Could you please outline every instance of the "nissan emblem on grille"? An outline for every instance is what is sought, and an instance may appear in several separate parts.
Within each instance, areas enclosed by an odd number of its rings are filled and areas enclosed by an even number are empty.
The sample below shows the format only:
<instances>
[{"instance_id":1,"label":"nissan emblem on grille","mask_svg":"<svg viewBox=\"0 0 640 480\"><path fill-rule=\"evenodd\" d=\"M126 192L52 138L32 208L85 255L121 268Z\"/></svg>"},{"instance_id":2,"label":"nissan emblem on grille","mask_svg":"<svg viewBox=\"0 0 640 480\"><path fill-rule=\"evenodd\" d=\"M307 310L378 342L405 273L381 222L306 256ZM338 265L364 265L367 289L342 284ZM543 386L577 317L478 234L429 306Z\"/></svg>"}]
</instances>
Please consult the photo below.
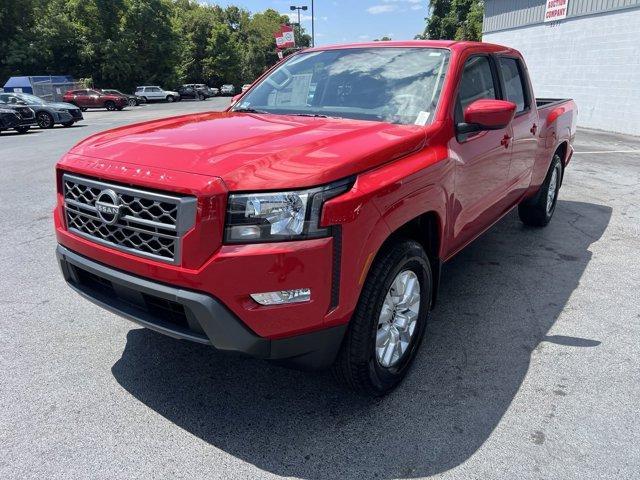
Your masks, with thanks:
<instances>
[{"instance_id":1,"label":"nissan emblem on grille","mask_svg":"<svg viewBox=\"0 0 640 480\"><path fill-rule=\"evenodd\" d=\"M180 263L180 247L183 235L194 226L197 202L195 197L178 195L167 192L152 191L64 173L63 178L66 220L69 231L95 242L130 253L172 263Z\"/></svg>"},{"instance_id":2,"label":"nissan emblem on grille","mask_svg":"<svg viewBox=\"0 0 640 480\"><path fill-rule=\"evenodd\" d=\"M120 208L119 199L116 193L110 189L102 190L95 201L96 212L102 221L110 225L117 223L120 215Z\"/></svg>"}]
</instances>

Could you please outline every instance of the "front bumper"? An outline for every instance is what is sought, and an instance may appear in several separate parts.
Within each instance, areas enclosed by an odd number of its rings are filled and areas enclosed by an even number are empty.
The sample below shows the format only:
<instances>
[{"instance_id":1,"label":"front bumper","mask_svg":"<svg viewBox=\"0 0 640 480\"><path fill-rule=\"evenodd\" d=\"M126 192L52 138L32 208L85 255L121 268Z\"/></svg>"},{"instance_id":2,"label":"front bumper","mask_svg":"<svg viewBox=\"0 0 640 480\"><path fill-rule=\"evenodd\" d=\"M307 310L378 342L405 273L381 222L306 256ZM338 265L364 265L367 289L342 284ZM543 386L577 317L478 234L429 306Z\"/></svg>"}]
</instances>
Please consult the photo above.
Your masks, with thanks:
<instances>
[{"instance_id":1,"label":"front bumper","mask_svg":"<svg viewBox=\"0 0 640 480\"><path fill-rule=\"evenodd\" d=\"M225 305L209 294L159 283L115 269L89 259L59 244L56 253L65 279L72 288L91 301L113 312L151 329L176 338L210 345L220 350L243 353L258 358L277 361L301 368L320 369L330 366L336 356L347 326L341 325L287 338L273 339L261 337L252 332Z\"/></svg>"}]
</instances>

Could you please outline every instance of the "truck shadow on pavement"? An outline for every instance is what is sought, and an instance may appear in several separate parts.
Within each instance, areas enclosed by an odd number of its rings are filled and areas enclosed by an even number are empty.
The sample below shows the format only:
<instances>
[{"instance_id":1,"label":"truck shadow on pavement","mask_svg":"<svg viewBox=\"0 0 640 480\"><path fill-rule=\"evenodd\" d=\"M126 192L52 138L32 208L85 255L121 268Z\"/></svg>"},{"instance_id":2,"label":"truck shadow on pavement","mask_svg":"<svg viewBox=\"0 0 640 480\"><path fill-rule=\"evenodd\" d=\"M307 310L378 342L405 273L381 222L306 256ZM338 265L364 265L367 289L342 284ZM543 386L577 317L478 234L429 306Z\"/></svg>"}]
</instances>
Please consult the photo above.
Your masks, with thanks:
<instances>
[{"instance_id":1,"label":"truck shadow on pavement","mask_svg":"<svg viewBox=\"0 0 640 480\"><path fill-rule=\"evenodd\" d=\"M590 245L599 239L607 227L613 210L607 206L560 200L554 220L545 230L523 227L514 211L444 267L442 289L423 347L409 376L398 389L384 399L364 399L336 387L327 373L311 374L280 368L264 362L222 354L204 346L180 342L143 329L130 330L122 357L111 369L117 381L136 398L178 426L227 453L272 474L308 478L381 478L429 476L453 468L469 459L491 435L520 388L532 357L551 342L567 348L596 348L600 341L547 334L566 304L591 259ZM561 378L549 377L549 385L541 385L541 396L549 395ZM219 474L220 466L210 465Z\"/></svg>"}]
</instances>

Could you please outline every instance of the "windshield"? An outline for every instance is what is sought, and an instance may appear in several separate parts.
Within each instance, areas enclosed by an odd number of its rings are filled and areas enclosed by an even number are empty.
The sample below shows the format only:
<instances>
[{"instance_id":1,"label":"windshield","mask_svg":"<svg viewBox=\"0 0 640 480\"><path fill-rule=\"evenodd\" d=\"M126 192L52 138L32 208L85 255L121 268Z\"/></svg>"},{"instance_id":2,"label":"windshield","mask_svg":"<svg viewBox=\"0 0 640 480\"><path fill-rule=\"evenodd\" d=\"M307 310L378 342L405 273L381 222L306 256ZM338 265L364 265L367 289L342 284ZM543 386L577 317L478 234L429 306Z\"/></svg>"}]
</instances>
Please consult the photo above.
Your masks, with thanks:
<instances>
[{"instance_id":1,"label":"windshield","mask_svg":"<svg viewBox=\"0 0 640 480\"><path fill-rule=\"evenodd\" d=\"M449 59L449 52L445 49L384 47L380 48L352 48L304 53L293 56L256 85L232 110L248 110L268 113L339 117L396 123L425 125L433 120Z\"/></svg>"},{"instance_id":2,"label":"windshield","mask_svg":"<svg viewBox=\"0 0 640 480\"><path fill-rule=\"evenodd\" d=\"M17 103L15 99L17 99L29 105L41 105L46 102L42 99L33 95L21 93L14 93L10 94L4 94L0 95L0 100L4 103Z\"/></svg>"}]
</instances>

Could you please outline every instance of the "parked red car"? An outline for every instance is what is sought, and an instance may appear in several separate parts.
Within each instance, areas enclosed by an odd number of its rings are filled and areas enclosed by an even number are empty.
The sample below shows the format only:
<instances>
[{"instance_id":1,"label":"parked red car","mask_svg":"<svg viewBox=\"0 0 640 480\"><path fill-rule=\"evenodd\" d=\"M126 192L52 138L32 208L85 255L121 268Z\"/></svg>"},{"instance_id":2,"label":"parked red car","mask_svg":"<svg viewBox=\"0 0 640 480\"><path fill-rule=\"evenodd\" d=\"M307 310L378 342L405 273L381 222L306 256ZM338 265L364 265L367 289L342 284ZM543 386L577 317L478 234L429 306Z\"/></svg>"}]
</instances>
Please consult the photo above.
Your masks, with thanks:
<instances>
[{"instance_id":1,"label":"parked red car","mask_svg":"<svg viewBox=\"0 0 640 480\"><path fill-rule=\"evenodd\" d=\"M128 98L123 95L113 94L91 89L83 89L81 90L71 90L64 93L63 97L63 101L73 104L85 111L89 108L104 108L110 111L117 110L121 110L128 105Z\"/></svg>"},{"instance_id":2,"label":"parked red car","mask_svg":"<svg viewBox=\"0 0 640 480\"><path fill-rule=\"evenodd\" d=\"M58 199L55 215L58 258L67 283L91 301L158 332L222 349L309 368L333 367L336 376L357 390L375 395L385 394L400 382L415 357L436 299L442 265L516 206L524 224L543 227L552 219L565 169L572 157L577 112L573 100L535 99L522 56L514 49L484 43L441 41L375 42L370 43L314 48L292 55L264 75L225 112L167 118L96 134L75 146L57 165Z\"/></svg>"}]
</instances>

